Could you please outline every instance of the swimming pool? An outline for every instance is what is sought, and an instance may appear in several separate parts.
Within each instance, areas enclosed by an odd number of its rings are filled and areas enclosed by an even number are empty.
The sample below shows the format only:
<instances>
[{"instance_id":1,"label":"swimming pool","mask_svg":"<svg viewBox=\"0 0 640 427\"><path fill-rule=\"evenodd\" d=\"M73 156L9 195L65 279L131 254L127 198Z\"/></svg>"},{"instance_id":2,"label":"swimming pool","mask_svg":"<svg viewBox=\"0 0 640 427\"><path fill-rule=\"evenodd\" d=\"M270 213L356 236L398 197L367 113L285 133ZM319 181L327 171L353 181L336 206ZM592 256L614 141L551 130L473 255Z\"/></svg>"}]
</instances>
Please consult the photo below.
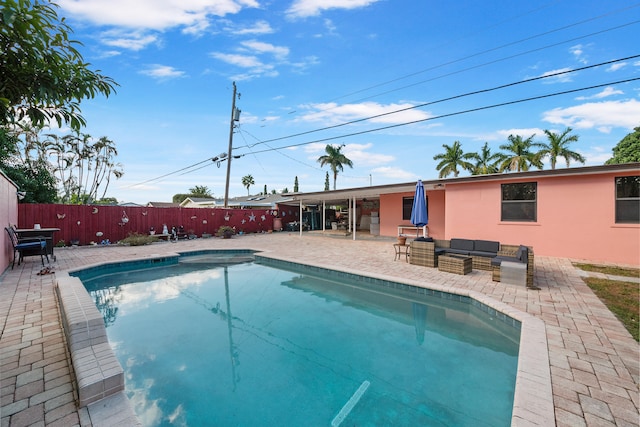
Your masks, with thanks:
<instances>
[{"instance_id":1,"label":"swimming pool","mask_svg":"<svg viewBox=\"0 0 640 427\"><path fill-rule=\"evenodd\" d=\"M259 257L256 262L228 265L220 264L219 258L187 256L178 264L139 270L103 275L118 270L113 267L81 277L105 319L110 342L125 371L127 392L144 425L337 425L344 421L344 425L510 425L518 355L519 323L503 315L487 314L485 308L465 297L400 284L300 266Z\"/></svg>"}]
</instances>

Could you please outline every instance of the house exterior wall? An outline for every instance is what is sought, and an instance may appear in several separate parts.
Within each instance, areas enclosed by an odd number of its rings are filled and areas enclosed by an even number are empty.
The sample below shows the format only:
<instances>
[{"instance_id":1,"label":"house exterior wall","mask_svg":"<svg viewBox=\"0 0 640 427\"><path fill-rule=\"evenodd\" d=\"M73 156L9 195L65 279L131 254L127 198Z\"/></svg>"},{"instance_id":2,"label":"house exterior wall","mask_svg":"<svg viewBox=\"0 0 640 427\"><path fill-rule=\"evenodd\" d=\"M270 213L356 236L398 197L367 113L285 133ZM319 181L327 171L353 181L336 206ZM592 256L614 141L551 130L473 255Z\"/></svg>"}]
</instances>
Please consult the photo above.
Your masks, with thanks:
<instances>
[{"instance_id":1,"label":"house exterior wall","mask_svg":"<svg viewBox=\"0 0 640 427\"><path fill-rule=\"evenodd\" d=\"M445 238L463 238L497 240L509 244L525 244L533 247L536 254L630 265L640 265L640 224L615 224L615 177L633 175L638 173L619 173L586 174L567 176L543 177L515 180L506 175L504 180L451 184L446 184L446 225ZM537 182L537 222L504 222L500 221L501 209L501 183Z\"/></svg>"},{"instance_id":2,"label":"house exterior wall","mask_svg":"<svg viewBox=\"0 0 640 427\"><path fill-rule=\"evenodd\" d=\"M380 234L383 236L397 236L398 225L411 225L411 221L402 219L402 201L403 197L413 197L415 193L398 193L394 194L386 194L380 195ZM428 199L428 215L429 221L428 228L429 236L439 239L445 239L445 191L439 190L431 191L427 190L426 195Z\"/></svg>"},{"instance_id":3,"label":"house exterior wall","mask_svg":"<svg viewBox=\"0 0 640 427\"><path fill-rule=\"evenodd\" d=\"M0 219L2 226L0 241L1 245L0 252L0 275L8 267L13 255L11 246L8 234L4 231L4 227L18 223L18 209L17 188L11 181L6 178L4 174L0 173Z\"/></svg>"}]
</instances>

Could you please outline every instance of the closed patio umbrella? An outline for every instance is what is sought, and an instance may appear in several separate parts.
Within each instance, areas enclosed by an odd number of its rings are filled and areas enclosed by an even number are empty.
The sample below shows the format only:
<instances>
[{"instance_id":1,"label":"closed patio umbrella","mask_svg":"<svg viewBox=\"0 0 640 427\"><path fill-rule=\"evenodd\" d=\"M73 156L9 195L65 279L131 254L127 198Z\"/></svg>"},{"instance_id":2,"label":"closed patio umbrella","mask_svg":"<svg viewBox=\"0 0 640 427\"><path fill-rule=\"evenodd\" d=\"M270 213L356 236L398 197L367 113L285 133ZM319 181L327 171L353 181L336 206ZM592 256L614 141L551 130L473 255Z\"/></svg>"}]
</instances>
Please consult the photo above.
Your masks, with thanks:
<instances>
[{"instance_id":1,"label":"closed patio umbrella","mask_svg":"<svg viewBox=\"0 0 640 427\"><path fill-rule=\"evenodd\" d=\"M411 215L411 223L417 227L425 227L428 223L428 216L424 188L422 181L418 180L416 187L413 203ZM426 233L424 233L424 234L426 238Z\"/></svg>"}]
</instances>

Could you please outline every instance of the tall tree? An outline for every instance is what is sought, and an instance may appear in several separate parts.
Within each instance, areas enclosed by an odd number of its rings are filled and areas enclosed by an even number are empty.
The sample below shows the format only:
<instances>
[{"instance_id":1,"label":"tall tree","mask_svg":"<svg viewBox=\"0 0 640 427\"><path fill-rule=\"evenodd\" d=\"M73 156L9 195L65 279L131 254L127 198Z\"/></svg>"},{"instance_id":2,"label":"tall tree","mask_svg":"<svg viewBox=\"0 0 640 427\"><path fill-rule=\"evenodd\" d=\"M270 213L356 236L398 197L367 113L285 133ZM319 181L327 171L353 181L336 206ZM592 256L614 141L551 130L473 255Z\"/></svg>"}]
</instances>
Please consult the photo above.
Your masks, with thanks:
<instances>
[{"instance_id":1,"label":"tall tree","mask_svg":"<svg viewBox=\"0 0 640 427\"><path fill-rule=\"evenodd\" d=\"M640 127L636 127L633 132L626 135L613 149L613 157L605 162L607 164L620 164L625 163L640 162Z\"/></svg>"},{"instance_id":2,"label":"tall tree","mask_svg":"<svg viewBox=\"0 0 640 427\"><path fill-rule=\"evenodd\" d=\"M54 203L56 200L56 181L50 166L46 159L38 156L33 159L30 158L26 160L22 157L18 147L22 144L17 135L0 126L0 169L17 185L19 190L25 194L20 203Z\"/></svg>"},{"instance_id":3,"label":"tall tree","mask_svg":"<svg viewBox=\"0 0 640 427\"><path fill-rule=\"evenodd\" d=\"M212 198L213 196L211 190L206 186L201 186L197 185L189 189L190 195L195 197Z\"/></svg>"},{"instance_id":4,"label":"tall tree","mask_svg":"<svg viewBox=\"0 0 640 427\"><path fill-rule=\"evenodd\" d=\"M458 178L460 166L463 170L473 170L473 165L468 161L473 159L473 153L464 153L462 149L459 141L455 141L452 146L445 144L442 145L446 152L438 154L433 157L434 160L440 160L436 168L439 172L439 177L442 178L446 177L451 174Z\"/></svg>"},{"instance_id":5,"label":"tall tree","mask_svg":"<svg viewBox=\"0 0 640 427\"><path fill-rule=\"evenodd\" d=\"M113 162L118 153L113 141L106 137L102 137L96 140L87 134L77 132L60 137L54 134L46 135L45 147L49 158L54 160L54 170L59 181L60 191L60 200L64 203L92 203L105 197L112 177L118 179L123 176L122 164Z\"/></svg>"},{"instance_id":6,"label":"tall tree","mask_svg":"<svg viewBox=\"0 0 640 427\"><path fill-rule=\"evenodd\" d=\"M267 190L267 186L265 183L264 188L263 194L266 195L268 194Z\"/></svg>"},{"instance_id":7,"label":"tall tree","mask_svg":"<svg viewBox=\"0 0 640 427\"><path fill-rule=\"evenodd\" d=\"M490 174L498 172L498 165L502 157L500 153L493 153L492 154L487 142L486 141L480 153L471 153L471 158L475 161L475 165L473 166L472 173L473 175Z\"/></svg>"},{"instance_id":8,"label":"tall tree","mask_svg":"<svg viewBox=\"0 0 640 427\"><path fill-rule=\"evenodd\" d=\"M19 122L25 119L37 126L48 124L49 120L55 120L61 128L63 122L76 131L86 124L81 114L80 105L81 100L94 98L98 94L109 96L117 85L111 78L102 75L99 70L93 72L78 50L79 42L71 39L72 29L58 15L58 6L49 1L41 0L26 1L22 0L2 0L2 13L0 13L0 125Z\"/></svg>"},{"instance_id":9,"label":"tall tree","mask_svg":"<svg viewBox=\"0 0 640 427\"><path fill-rule=\"evenodd\" d=\"M586 159L578 153L570 150L568 146L572 142L578 142L578 135L571 135L572 128L568 127L560 134L545 129L544 132L547 137L548 143L540 143L539 145L540 149L537 154L541 159L548 156L550 161L551 169L555 169L557 158L561 157L565 159L567 167L569 167L571 159L584 164Z\"/></svg>"},{"instance_id":10,"label":"tall tree","mask_svg":"<svg viewBox=\"0 0 640 427\"><path fill-rule=\"evenodd\" d=\"M335 146L327 144L325 148L326 154L319 157L317 160L320 163L321 167L328 165L333 173L333 178L334 182L333 189L336 190L336 184L338 172L344 170L344 165L348 166L352 168L353 164L351 160L346 157L341 151L345 145Z\"/></svg>"},{"instance_id":11,"label":"tall tree","mask_svg":"<svg viewBox=\"0 0 640 427\"><path fill-rule=\"evenodd\" d=\"M324 188L324 191L329 191L330 189L330 185L329 174L330 173L326 172Z\"/></svg>"},{"instance_id":12,"label":"tall tree","mask_svg":"<svg viewBox=\"0 0 640 427\"><path fill-rule=\"evenodd\" d=\"M295 177L293 191L297 193L299 191L299 187L298 178L296 175Z\"/></svg>"},{"instance_id":13,"label":"tall tree","mask_svg":"<svg viewBox=\"0 0 640 427\"><path fill-rule=\"evenodd\" d=\"M254 179L251 174L247 175L242 178L242 185L247 188L248 196L250 195L249 192L249 190L250 186L255 184Z\"/></svg>"},{"instance_id":14,"label":"tall tree","mask_svg":"<svg viewBox=\"0 0 640 427\"><path fill-rule=\"evenodd\" d=\"M532 141L536 134L524 139L519 135L509 135L508 139L510 143L501 145L500 149L505 151L500 167L500 171L515 171L519 172L524 171L528 171L532 166L542 170L543 165L538 154L531 151L533 147L537 147L541 145Z\"/></svg>"}]
</instances>

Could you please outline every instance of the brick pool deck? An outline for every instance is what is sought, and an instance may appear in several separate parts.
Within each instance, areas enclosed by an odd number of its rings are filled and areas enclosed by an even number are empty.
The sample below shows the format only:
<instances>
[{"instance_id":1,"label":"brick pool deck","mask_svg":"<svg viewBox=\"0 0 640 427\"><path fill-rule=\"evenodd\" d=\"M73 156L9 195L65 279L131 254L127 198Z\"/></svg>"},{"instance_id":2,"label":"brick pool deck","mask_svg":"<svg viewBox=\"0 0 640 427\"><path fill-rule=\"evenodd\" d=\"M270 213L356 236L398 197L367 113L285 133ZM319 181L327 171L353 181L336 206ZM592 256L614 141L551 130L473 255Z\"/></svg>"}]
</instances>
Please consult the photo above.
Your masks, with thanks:
<instances>
[{"instance_id":1,"label":"brick pool deck","mask_svg":"<svg viewBox=\"0 0 640 427\"><path fill-rule=\"evenodd\" d=\"M535 256L535 284L541 290L528 290L522 287L492 282L490 272L474 270L470 275L460 276L394 260L393 242L387 239L360 240L293 233L275 233L259 235L237 236L230 240L204 239L174 243L163 242L141 247L87 247L56 249L57 261L51 264L55 273L103 262L151 257L175 252L202 249L255 249L278 258L330 268L417 282L430 286L455 288L479 293L542 320L545 326L553 400L555 422L556 426L639 426L639 406L640 346L583 282L583 272L575 269L569 259ZM78 409L74 373L70 362L55 291L55 274L37 275L41 267L38 257L29 257L22 265L6 271L0 278L0 426L131 425L135 420L130 412L121 412L114 418L109 407L122 407L122 395Z\"/></svg>"}]
</instances>

